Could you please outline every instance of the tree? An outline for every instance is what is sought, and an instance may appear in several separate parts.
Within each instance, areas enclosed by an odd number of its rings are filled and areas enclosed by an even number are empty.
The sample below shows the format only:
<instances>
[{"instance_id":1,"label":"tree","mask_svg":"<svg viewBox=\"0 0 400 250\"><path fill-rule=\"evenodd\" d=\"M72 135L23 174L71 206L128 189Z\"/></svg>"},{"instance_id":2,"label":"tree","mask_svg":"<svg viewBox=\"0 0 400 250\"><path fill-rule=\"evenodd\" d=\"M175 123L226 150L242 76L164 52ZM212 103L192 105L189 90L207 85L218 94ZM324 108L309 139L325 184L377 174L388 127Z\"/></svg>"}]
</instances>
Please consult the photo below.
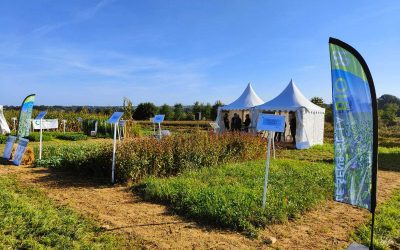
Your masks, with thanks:
<instances>
[{"instance_id":1,"label":"tree","mask_svg":"<svg viewBox=\"0 0 400 250\"><path fill-rule=\"evenodd\" d=\"M378 98L378 108L380 109L384 109L386 105L392 103L396 104L400 106L400 99L397 97L392 95L386 94L385 94Z\"/></svg>"},{"instance_id":2,"label":"tree","mask_svg":"<svg viewBox=\"0 0 400 250\"><path fill-rule=\"evenodd\" d=\"M217 100L213 106L212 105L211 112L211 116L210 118L211 120L215 120L217 116L218 112L218 108L224 105L223 104L221 101Z\"/></svg>"},{"instance_id":3,"label":"tree","mask_svg":"<svg viewBox=\"0 0 400 250\"><path fill-rule=\"evenodd\" d=\"M390 104L386 104L382 112L380 112L380 116L383 122L387 125L391 126L396 124L397 117L397 113L399 109L399 107L397 104L393 103L388 103Z\"/></svg>"},{"instance_id":4,"label":"tree","mask_svg":"<svg viewBox=\"0 0 400 250\"><path fill-rule=\"evenodd\" d=\"M178 103L174 105L174 120L184 120L186 117L183 107L183 105L179 103Z\"/></svg>"},{"instance_id":5,"label":"tree","mask_svg":"<svg viewBox=\"0 0 400 250\"><path fill-rule=\"evenodd\" d=\"M123 105L124 119L127 120L131 120L133 116L134 110L133 105L131 100L126 97L124 97L123 100Z\"/></svg>"},{"instance_id":6,"label":"tree","mask_svg":"<svg viewBox=\"0 0 400 250\"><path fill-rule=\"evenodd\" d=\"M311 97L311 102L321 107L325 106L324 105L324 103L323 98L319 97L313 97L312 99Z\"/></svg>"},{"instance_id":7,"label":"tree","mask_svg":"<svg viewBox=\"0 0 400 250\"><path fill-rule=\"evenodd\" d=\"M202 104L202 119L210 120L211 118L211 112L212 108L210 103L205 104L207 105Z\"/></svg>"},{"instance_id":8,"label":"tree","mask_svg":"<svg viewBox=\"0 0 400 250\"><path fill-rule=\"evenodd\" d=\"M165 104L161 106L160 110L160 114L164 114L165 116L165 120L173 120L174 118L174 113L172 107L168 106L170 105Z\"/></svg>"},{"instance_id":9,"label":"tree","mask_svg":"<svg viewBox=\"0 0 400 250\"><path fill-rule=\"evenodd\" d=\"M147 102L145 103L140 103L136 108L133 114L133 118L137 120L147 120L152 117L154 117L154 115L158 113L158 109L153 103Z\"/></svg>"}]
</instances>

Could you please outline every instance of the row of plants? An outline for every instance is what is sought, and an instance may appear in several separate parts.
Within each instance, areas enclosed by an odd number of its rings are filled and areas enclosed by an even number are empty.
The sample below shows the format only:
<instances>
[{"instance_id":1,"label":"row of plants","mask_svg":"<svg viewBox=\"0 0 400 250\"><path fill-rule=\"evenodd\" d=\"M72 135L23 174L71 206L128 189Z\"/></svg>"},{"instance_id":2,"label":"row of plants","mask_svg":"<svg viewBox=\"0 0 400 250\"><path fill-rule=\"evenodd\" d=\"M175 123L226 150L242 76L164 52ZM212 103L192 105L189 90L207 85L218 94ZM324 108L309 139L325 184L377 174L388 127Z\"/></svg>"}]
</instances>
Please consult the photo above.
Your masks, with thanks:
<instances>
[{"instance_id":1,"label":"row of plants","mask_svg":"<svg viewBox=\"0 0 400 250\"><path fill-rule=\"evenodd\" d=\"M166 137L159 141L154 138L149 137L126 139L118 143L118 148L116 158L116 180L122 182L130 180L137 181L148 176L171 176L176 175L186 170L214 166L228 162L239 162L249 160L257 159L265 153L266 144L264 140L252 135L244 134L229 133L222 135L218 135L201 132L197 132L194 134L183 134ZM61 168L85 174L109 176L110 172L112 155L112 147L111 142L98 143L94 142L93 143L60 145L45 145L43 149L43 160L36 162L36 166L55 168Z\"/></svg>"},{"instance_id":2,"label":"row of plants","mask_svg":"<svg viewBox=\"0 0 400 250\"><path fill-rule=\"evenodd\" d=\"M66 207L57 205L42 192L31 187L24 187L15 178L8 176L0 176L0 249L119 249L128 247L123 238L106 231L93 222L83 217L77 213Z\"/></svg>"},{"instance_id":3,"label":"row of plants","mask_svg":"<svg viewBox=\"0 0 400 250\"><path fill-rule=\"evenodd\" d=\"M269 173L266 208L262 208L262 202L265 167L265 161L260 161L222 165L217 168L205 168L193 171L186 171L177 177L163 178L148 177L142 183L135 186L134 190L140 193L145 200L160 202L167 205L181 215L206 223L243 232L250 236L256 236L258 229L270 224L283 222L297 217L302 213L312 208L321 201L332 197L333 187L333 164L313 163L295 160L272 160Z\"/></svg>"},{"instance_id":4,"label":"row of plants","mask_svg":"<svg viewBox=\"0 0 400 250\"><path fill-rule=\"evenodd\" d=\"M60 132L43 132L42 135L42 141L50 141L55 139L72 141L87 140L88 138L87 136L81 133L73 132L64 133ZM31 132L28 138L31 142L36 142L40 141L40 132Z\"/></svg>"}]
</instances>

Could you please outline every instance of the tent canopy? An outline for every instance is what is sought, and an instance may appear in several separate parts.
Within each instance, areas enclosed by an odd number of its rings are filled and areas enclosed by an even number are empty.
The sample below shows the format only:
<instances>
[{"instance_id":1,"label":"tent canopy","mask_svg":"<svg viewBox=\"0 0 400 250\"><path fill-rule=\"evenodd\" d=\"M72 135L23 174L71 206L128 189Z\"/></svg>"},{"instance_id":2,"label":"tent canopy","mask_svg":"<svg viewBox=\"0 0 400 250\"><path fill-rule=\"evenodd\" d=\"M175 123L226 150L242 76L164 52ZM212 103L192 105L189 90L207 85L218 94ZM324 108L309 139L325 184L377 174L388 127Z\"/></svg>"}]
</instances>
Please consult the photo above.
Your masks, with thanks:
<instances>
[{"instance_id":1,"label":"tent canopy","mask_svg":"<svg viewBox=\"0 0 400 250\"><path fill-rule=\"evenodd\" d=\"M252 87L250 83L249 83L244 91L238 99L231 103L227 105L221 107L221 110L247 110L257 105L264 103L264 102L255 92Z\"/></svg>"},{"instance_id":2,"label":"tent canopy","mask_svg":"<svg viewBox=\"0 0 400 250\"><path fill-rule=\"evenodd\" d=\"M306 98L300 91L292 79L287 87L283 90L281 94L280 94L272 100L260 105L253 107L258 110L271 111L295 111L301 108L305 108L311 112L319 112L324 113L325 109L318 106L313 103Z\"/></svg>"}]
</instances>

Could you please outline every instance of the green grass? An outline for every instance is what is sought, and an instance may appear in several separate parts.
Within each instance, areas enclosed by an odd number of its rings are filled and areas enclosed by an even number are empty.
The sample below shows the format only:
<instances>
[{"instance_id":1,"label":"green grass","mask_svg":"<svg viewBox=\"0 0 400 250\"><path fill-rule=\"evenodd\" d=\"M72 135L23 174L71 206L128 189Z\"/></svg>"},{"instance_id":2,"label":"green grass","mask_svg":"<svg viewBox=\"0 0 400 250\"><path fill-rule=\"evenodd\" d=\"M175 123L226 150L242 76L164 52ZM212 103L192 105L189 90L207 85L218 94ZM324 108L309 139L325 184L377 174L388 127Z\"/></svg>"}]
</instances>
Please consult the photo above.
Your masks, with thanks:
<instances>
[{"instance_id":1,"label":"green grass","mask_svg":"<svg viewBox=\"0 0 400 250\"><path fill-rule=\"evenodd\" d=\"M104 231L92 222L86 219L64 206L58 207L40 191L19 185L17 180L13 177L3 175L0 179L0 249L113 249L123 247L123 239L110 233Z\"/></svg>"},{"instance_id":2,"label":"green grass","mask_svg":"<svg viewBox=\"0 0 400 250\"><path fill-rule=\"evenodd\" d=\"M381 205L379 205L375 217L374 249L400 249L400 190L397 190L393 196L387 201ZM368 245L370 241L370 230L371 224L370 220L369 222L360 226L353 235L352 238L356 241L360 242L363 244Z\"/></svg>"},{"instance_id":3,"label":"green grass","mask_svg":"<svg viewBox=\"0 0 400 250\"><path fill-rule=\"evenodd\" d=\"M269 224L283 222L296 217L310 209L323 200L332 198L333 188L333 166L329 164L289 160L273 160L270 169L267 197L267 204L265 209L261 209L265 167L265 161L260 161L237 164L229 164L214 168L206 168L194 171L188 171L177 177L167 178L147 178L139 185L134 188L147 200L165 203L180 214L204 222L213 224L222 227L240 231L250 235L257 235L257 229Z\"/></svg>"}]
</instances>

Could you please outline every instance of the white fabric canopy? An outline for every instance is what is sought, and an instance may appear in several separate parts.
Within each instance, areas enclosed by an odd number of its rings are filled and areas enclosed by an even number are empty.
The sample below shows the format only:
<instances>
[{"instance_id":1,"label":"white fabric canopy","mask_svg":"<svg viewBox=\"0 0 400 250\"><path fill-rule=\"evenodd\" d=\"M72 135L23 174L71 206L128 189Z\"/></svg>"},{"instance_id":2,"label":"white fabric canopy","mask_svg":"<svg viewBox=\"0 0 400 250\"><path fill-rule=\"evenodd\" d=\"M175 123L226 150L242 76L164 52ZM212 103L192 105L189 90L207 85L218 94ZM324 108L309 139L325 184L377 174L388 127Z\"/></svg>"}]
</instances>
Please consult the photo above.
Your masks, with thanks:
<instances>
[{"instance_id":1,"label":"white fabric canopy","mask_svg":"<svg viewBox=\"0 0 400 250\"><path fill-rule=\"evenodd\" d=\"M324 122L325 109L314 104L305 97L298 88L295 83L291 80L287 87L275 98L261 105L256 106L252 109L251 114L252 123L253 125L257 124L258 114L264 111L278 113L283 113L287 116L289 111L295 112L296 116L296 148L301 149L307 148L316 144L323 144ZM288 125L288 117L286 119Z\"/></svg>"},{"instance_id":2,"label":"white fabric canopy","mask_svg":"<svg viewBox=\"0 0 400 250\"><path fill-rule=\"evenodd\" d=\"M278 96L271 100L261 105L255 107L255 109L267 111L296 111L300 108L305 108L309 111L321 112L324 113L325 109L318 106L313 103L306 98L300 91L293 81L292 79L287 87Z\"/></svg>"},{"instance_id":3,"label":"white fabric canopy","mask_svg":"<svg viewBox=\"0 0 400 250\"><path fill-rule=\"evenodd\" d=\"M264 103L264 102L255 92L252 87L250 83L249 83L246 88L240 96L240 97L233 102L227 105L219 107L218 110L216 121L220 128L219 131L222 132L226 130L222 117L222 112L228 112L228 116L230 120L235 112L236 111L242 111L238 113L241 115L243 120L244 116L249 113L250 109L257 105Z\"/></svg>"},{"instance_id":4,"label":"white fabric canopy","mask_svg":"<svg viewBox=\"0 0 400 250\"><path fill-rule=\"evenodd\" d=\"M233 102L227 105L221 107L222 110L247 110L257 105L264 103L264 101L256 94L251 85L249 82L246 88L239 98L237 99Z\"/></svg>"},{"instance_id":5,"label":"white fabric canopy","mask_svg":"<svg viewBox=\"0 0 400 250\"><path fill-rule=\"evenodd\" d=\"M0 105L0 134L9 134L10 132L10 130L3 113L3 107L4 106Z\"/></svg>"}]
</instances>

